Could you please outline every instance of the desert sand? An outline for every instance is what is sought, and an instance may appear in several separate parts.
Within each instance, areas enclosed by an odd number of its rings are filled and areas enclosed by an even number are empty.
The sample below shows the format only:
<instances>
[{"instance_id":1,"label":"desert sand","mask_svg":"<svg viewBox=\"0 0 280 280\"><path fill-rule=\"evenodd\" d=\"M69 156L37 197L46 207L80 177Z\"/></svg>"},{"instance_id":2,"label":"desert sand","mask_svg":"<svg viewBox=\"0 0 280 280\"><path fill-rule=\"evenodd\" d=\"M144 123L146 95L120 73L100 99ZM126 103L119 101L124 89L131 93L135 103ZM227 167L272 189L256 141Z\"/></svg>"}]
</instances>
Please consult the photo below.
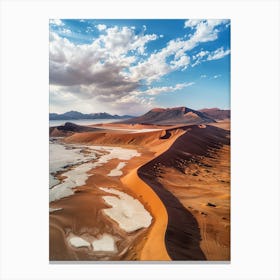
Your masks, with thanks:
<instances>
[{"instance_id":1,"label":"desert sand","mask_svg":"<svg viewBox=\"0 0 280 280\"><path fill-rule=\"evenodd\" d=\"M230 260L230 213L229 160L229 134L227 130L210 125L176 126L162 126L118 124L101 125L105 130L65 134L64 143L133 149L139 155L124 159L113 157L99 165L92 161L93 167L86 171L88 175L84 183L77 187L71 188L74 194L50 202L50 260ZM130 201L137 200L138 207L146 213L146 220L129 229L122 227L119 220L108 214L112 209L113 204L127 205L120 202L121 194L128 195ZM119 216L124 215L129 219L132 212L121 205ZM227 123L218 125L226 128ZM63 176L58 178L63 181Z\"/></svg>"}]
</instances>

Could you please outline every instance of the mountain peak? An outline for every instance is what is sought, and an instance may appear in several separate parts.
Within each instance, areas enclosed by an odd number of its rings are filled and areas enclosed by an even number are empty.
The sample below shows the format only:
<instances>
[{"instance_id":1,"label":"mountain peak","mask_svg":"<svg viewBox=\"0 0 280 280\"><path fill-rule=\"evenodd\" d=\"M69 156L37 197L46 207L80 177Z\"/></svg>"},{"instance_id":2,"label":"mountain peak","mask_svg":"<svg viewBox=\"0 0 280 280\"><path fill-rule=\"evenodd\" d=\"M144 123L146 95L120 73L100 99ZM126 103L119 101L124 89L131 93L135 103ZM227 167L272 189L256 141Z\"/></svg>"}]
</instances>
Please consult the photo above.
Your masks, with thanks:
<instances>
[{"instance_id":1,"label":"mountain peak","mask_svg":"<svg viewBox=\"0 0 280 280\"><path fill-rule=\"evenodd\" d=\"M145 114L139 117L133 118L124 122L129 123L136 124L134 123L151 124L165 125L188 124L199 124L204 123L215 122L214 119L207 116L203 113L183 106L179 107L165 108L154 108Z\"/></svg>"},{"instance_id":2,"label":"mountain peak","mask_svg":"<svg viewBox=\"0 0 280 280\"><path fill-rule=\"evenodd\" d=\"M165 108L154 108L149 111L153 112L162 112L166 110Z\"/></svg>"}]
</instances>

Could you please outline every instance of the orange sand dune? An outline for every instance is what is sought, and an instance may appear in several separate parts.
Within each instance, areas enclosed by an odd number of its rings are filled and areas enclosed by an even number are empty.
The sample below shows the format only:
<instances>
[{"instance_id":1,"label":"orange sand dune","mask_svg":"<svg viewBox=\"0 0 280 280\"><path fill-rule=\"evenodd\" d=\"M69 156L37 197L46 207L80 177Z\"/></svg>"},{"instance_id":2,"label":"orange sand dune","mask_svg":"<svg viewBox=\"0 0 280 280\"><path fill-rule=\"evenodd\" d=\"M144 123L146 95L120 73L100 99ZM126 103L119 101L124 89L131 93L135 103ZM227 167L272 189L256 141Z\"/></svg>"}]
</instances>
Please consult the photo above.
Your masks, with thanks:
<instances>
[{"instance_id":1,"label":"orange sand dune","mask_svg":"<svg viewBox=\"0 0 280 280\"><path fill-rule=\"evenodd\" d=\"M200 245L208 260L230 260L230 171L229 161L230 153L229 146L225 145L219 150L214 153L211 158L204 158L201 162L206 166L202 167L194 163L188 166L187 170L183 173L171 168L163 169L161 183L180 200L183 205L191 212L198 222L200 229L202 240Z\"/></svg>"},{"instance_id":2,"label":"orange sand dune","mask_svg":"<svg viewBox=\"0 0 280 280\"><path fill-rule=\"evenodd\" d=\"M109 127L113 127L126 129L130 130L128 129L167 129L173 126L167 125L163 125L145 124L134 124L116 123L103 123L101 124L97 124L91 125L89 126L96 127L105 127L103 128Z\"/></svg>"},{"instance_id":3,"label":"orange sand dune","mask_svg":"<svg viewBox=\"0 0 280 280\"><path fill-rule=\"evenodd\" d=\"M84 253L79 253L81 250L74 250L65 245L64 239L66 238L61 230L57 232L56 228L63 228L65 224L73 223L76 229L74 233L79 234L83 229L82 224L85 224L91 230L95 230L96 224L88 218L96 216L96 211L93 205L98 209L101 207L98 186L107 186L116 187L138 199L150 212L153 217L153 221L148 230L143 230L139 232L132 243L124 242L128 237L131 241L132 236L121 236L122 232L118 232L116 227L112 228L112 233L119 235L122 240L120 244L121 248L130 247L125 255L111 256L112 259L132 260L136 259L141 260L171 260L166 250L164 238L167 222L167 216L165 208L161 201L152 189L141 180L137 175L137 168L164 151L184 132L176 129L170 132L164 131L156 131L141 133L105 133L95 132L75 133L68 137L64 138L65 142L117 146L133 146L141 153L141 157L136 157L129 161L127 165L123 168L124 175L121 179L105 176L118 164L119 160L112 160L107 164L101 168L97 168L91 171L94 175L89 178L85 186L79 189L78 194L53 203L52 208L63 208L63 210L51 214L52 219L50 225L51 241L51 254L53 259L84 259L88 258ZM106 227L108 223L104 217L96 218L101 227L100 230ZM82 210L75 212L75 221L73 216L76 205L83 205ZM53 218L63 214L63 219L53 220ZM84 221L81 225L80 229L76 226L79 221ZM72 216L66 217L67 212L71 210ZM66 253L62 256L57 248L62 250ZM152 151L148 148L153 144ZM92 255L89 259L98 257ZM73 205L72 201L76 201Z\"/></svg>"},{"instance_id":4,"label":"orange sand dune","mask_svg":"<svg viewBox=\"0 0 280 280\"><path fill-rule=\"evenodd\" d=\"M190 130L177 139L169 149L148 163L139 168L138 174L157 194L165 205L168 215L168 223L165 238L166 247L169 254L172 259L181 260L202 260L206 257L209 260L230 260L229 249L229 205L230 201L229 184L229 133L225 130L211 126L207 126L203 128L199 126L189 126ZM204 257L199 247L200 234L202 239L201 248L205 256Z\"/></svg>"},{"instance_id":5,"label":"orange sand dune","mask_svg":"<svg viewBox=\"0 0 280 280\"><path fill-rule=\"evenodd\" d=\"M170 145L173 140L180 135L186 131L177 129L171 129L167 130L155 131L140 133L129 133L119 132L113 133L109 132L99 133L92 132L76 133L63 139L67 143L80 143L90 145L121 145L125 146L130 145L137 146L137 147L141 146L156 147L151 149L153 150L151 151L160 152L164 149L167 149ZM160 145L160 147L157 146Z\"/></svg>"},{"instance_id":6,"label":"orange sand dune","mask_svg":"<svg viewBox=\"0 0 280 280\"><path fill-rule=\"evenodd\" d=\"M144 206L148 208L155 220L150 229L148 233L147 239L142 243L144 243L142 251L140 253L140 260L171 260L166 250L165 246L165 242L164 238L167 225L167 218L168 220L166 209L161 201L151 188L140 179L137 174L137 169L135 169L130 171L130 173L121 179L122 183L129 188L135 193L139 200L147 201L145 202L148 203Z\"/></svg>"},{"instance_id":7,"label":"orange sand dune","mask_svg":"<svg viewBox=\"0 0 280 280\"><path fill-rule=\"evenodd\" d=\"M76 133L71 136L65 138L64 141L67 143L81 143L89 145L140 145L144 145L148 143L151 143L160 137L162 132L160 131L152 131L154 132L138 133L125 133L121 132L115 133L98 133L90 132L80 133Z\"/></svg>"},{"instance_id":8,"label":"orange sand dune","mask_svg":"<svg viewBox=\"0 0 280 280\"><path fill-rule=\"evenodd\" d=\"M224 119L226 120L220 120L215 123L211 123L212 126L215 126L226 130L230 130L230 120L228 119Z\"/></svg>"},{"instance_id":9,"label":"orange sand dune","mask_svg":"<svg viewBox=\"0 0 280 280\"><path fill-rule=\"evenodd\" d=\"M136 149L141 153L141 157L134 158L123 168L124 176L117 178L109 178L105 175L119 163L115 160L109 162L106 166L90 171L95 174L90 178L79 194L57 202L54 207L67 209L66 205L61 204L67 200L83 201L85 210L86 208L86 197L92 193L92 198L100 193L94 193L92 188L105 185L115 187L130 194L139 200L152 215L154 219L149 229L140 232L133 244L133 250L129 248L128 253L120 258L127 260L133 259L148 260L171 260L166 248L166 233L168 218L166 207L153 188L139 177L139 168L161 155L166 158L166 153L178 138L192 129L196 130L195 126L175 126L169 127L142 125L127 125L115 124L115 127L121 127L129 129L159 128L163 130L138 133L129 133L115 130L107 131L75 133L64 138L66 143L79 143L91 145L128 146ZM200 228L202 239L201 247L208 260L225 260L229 258L229 239L228 235L229 229L229 190L226 186L221 193L211 192L204 193L209 190L200 186L202 181L206 187L209 181L208 172L212 172L210 167L202 177L192 174L201 172L206 168L199 165L194 166L189 164L187 169L183 172L166 167L161 168L162 173L156 174L158 182L165 188L178 198L185 208L189 210L196 219ZM229 174L225 173L224 178L218 178L224 184L228 184ZM197 141L182 142L182 147L191 146ZM210 163L214 166L213 172L219 172L219 164ZM216 202L217 207L206 206L207 202ZM53 223L53 229L51 233L58 238L62 235L54 232L55 227ZM199 197L197 192L200 187L205 192ZM113 230L115 234L123 235L114 226ZM201 129L201 133L215 129L213 128ZM89 214L86 210L82 213L88 220ZM220 232L218 244L215 236ZM51 216L62 215L58 211ZM223 160L228 164L228 157ZM111 128L113 123L106 126ZM123 241L122 246L128 245ZM72 203L68 207L77 205ZM104 220L104 227L108 224ZM165 160L173 158L168 156ZM124 235L122 240L127 239ZM224 126L228 124L219 124ZM195 171L191 172L195 167Z\"/></svg>"},{"instance_id":10,"label":"orange sand dune","mask_svg":"<svg viewBox=\"0 0 280 280\"><path fill-rule=\"evenodd\" d=\"M164 205L157 195L150 186L145 183L138 175L138 168L129 171L127 175L121 178L122 183L128 188L132 190L139 198L144 204L146 202L149 210L152 214L155 220L148 233L146 241L144 239L144 244L140 254L140 260L170 260L170 256L169 256L165 246L165 234L167 225L168 217L166 209ZM154 152L154 157L164 153L185 131L181 130L174 129L170 134L170 138L158 139L157 143L153 146L149 146L150 150ZM166 135L166 131L160 135L162 136ZM142 162L141 166L144 164Z\"/></svg>"}]
</instances>

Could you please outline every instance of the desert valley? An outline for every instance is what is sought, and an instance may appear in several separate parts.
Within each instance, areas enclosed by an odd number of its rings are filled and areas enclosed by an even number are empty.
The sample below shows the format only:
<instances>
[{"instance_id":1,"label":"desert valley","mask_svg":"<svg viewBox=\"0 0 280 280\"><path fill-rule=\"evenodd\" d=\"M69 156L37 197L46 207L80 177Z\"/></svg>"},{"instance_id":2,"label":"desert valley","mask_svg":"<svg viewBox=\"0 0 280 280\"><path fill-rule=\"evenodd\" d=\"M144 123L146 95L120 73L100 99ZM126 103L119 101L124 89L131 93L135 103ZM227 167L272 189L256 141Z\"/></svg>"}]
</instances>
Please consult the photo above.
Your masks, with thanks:
<instances>
[{"instance_id":1,"label":"desert valley","mask_svg":"<svg viewBox=\"0 0 280 280\"><path fill-rule=\"evenodd\" d=\"M230 260L230 111L215 108L198 111L183 107L156 108L139 117L116 120L110 123L79 125L73 120L62 125L50 127L50 245L50 261L97 260L133 260L158 261L181 260L187 261L202 260Z\"/></svg>"}]
</instances>

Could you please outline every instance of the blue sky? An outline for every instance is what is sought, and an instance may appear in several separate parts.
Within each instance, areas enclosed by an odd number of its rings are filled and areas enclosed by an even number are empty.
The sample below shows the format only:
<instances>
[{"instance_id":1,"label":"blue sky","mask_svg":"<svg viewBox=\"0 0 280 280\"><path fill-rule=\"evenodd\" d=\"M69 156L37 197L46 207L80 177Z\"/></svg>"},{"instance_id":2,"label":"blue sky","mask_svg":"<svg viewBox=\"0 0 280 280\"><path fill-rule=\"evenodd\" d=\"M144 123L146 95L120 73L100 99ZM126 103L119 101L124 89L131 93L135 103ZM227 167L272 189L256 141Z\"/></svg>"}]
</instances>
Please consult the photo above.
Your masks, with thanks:
<instances>
[{"instance_id":1,"label":"blue sky","mask_svg":"<svg viewBox=\"0 0 280 280\"><path fill-rule=\"evenodd\" d=\"M225 19L189 19L123 20L65 19L51 19L49 24L50 34L50 112L62 113L71 110L76 110L84 113L105 112L113 114L130 114L137 115L142 114L155 107L169 107L184 106L194 109L218 107L224 109L228 109L230 105L230 21Z\"/></svg>"}]
</instances>

